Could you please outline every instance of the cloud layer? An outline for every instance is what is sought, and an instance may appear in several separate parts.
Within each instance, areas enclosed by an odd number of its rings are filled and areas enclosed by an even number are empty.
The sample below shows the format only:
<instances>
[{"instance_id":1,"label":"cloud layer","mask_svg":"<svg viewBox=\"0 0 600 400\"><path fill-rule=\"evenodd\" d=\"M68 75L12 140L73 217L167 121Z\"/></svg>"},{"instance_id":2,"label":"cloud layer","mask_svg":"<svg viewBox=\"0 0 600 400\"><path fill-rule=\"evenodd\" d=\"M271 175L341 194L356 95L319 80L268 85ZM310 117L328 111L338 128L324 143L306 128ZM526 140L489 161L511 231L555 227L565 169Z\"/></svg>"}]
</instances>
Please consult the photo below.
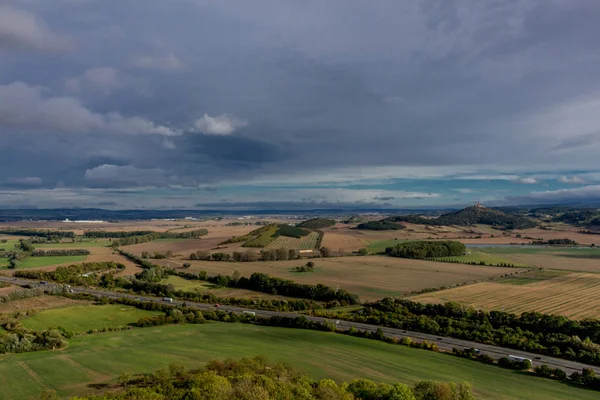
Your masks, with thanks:
<instances>
[{"instance_id":1,"label":"cloud layer","mask_svg":"<svg viewBox=\"0 0 600 400\"><path fill-rule=\"evenodd\" d=\"M477 201L507 203L572 199L583 193L592 201L600 178L600 72L596 38L599 34L600 4L594 1L530 0L467 3L453 0L379 1L376 8L362 2L329 1L281 2L273 0L216 2L200 0L174 2L121 0L77 1L6 0L0 8L0 138L0 206L35 201L22 194L30 191L37 204L95 205L94 196L115 207L148 206L193 207L197 204L287 202L388 205L459 205Z\"/></svg>"}]
</instances>

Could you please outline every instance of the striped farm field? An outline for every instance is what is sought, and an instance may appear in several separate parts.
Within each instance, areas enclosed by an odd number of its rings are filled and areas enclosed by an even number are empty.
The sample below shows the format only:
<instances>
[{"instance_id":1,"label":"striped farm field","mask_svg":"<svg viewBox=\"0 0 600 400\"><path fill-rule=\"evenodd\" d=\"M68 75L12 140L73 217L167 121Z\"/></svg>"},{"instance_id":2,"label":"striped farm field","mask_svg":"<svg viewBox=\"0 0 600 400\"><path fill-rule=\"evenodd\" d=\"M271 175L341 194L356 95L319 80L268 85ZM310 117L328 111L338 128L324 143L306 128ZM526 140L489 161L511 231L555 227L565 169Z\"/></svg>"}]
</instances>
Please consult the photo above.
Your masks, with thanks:
<instances>
[{"instance_id":1,"label":"striped farm field","mask_svg":"<svg viewBox=\"0 0 600 400\"><path fill-rule=\"evenodd\" d=\"M282 236L277 237L274 241L266 247L270 249L282 248L289 249L306 250L315 249L317 246L320 234L317 232L311 232L311 233L301 238L297 238Z\"/></svg>"},{"instance_id":2,"label":"striped farm field","mask_svg":"<svg viewBox=\"0 0 600 400\"><path fill-rule=\"evenodd\" d=\"M442 303L450 301L464 303L483 310L499 310L519 314L526 311L567 316L574 319L595 318L600 318L600 275L587 273L570 273L564 275L527 284L520 282L513 284L494 282L486 282L415 296L411 300L427 303Z\"/></svg>"}]
</instances>

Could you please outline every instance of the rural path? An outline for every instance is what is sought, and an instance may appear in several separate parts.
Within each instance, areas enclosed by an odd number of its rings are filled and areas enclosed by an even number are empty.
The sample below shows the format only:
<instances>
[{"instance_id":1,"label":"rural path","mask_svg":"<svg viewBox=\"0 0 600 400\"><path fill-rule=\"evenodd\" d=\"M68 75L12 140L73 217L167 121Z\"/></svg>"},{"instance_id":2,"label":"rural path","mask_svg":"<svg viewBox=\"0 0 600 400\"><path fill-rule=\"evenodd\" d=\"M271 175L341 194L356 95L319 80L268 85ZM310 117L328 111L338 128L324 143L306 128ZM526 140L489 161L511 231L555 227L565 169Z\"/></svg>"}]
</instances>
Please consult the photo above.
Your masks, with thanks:
<instances>
[{"instance_id":1,"label":"rural path","mask_svg":"<svg viewBox=\"0 0 600 400\"><path fill-rule=\"evenodd\" d=\"M587 368L593 369L596 374L600 374L600 367L588 365L582 363L516 350L464 340L399 329L342 320L303 315L291 312L283 312L244 308L233 306L219 306L218 310L237 313L251 312L258 316L266 317L277 316L293 318L303 316L310 321L332 323L339 329L346 330L352 328L373 332L380 328L386 336L398 338L408 337L414 340L424 340L430 343L435 343L440 350L451 352L453 348L467 349L472 348L478 349L481 354L485 354L497 359L511 355L531 359L533 366L545 364L551 367L560 368L569 373ZM215 305L188 301L168 301L162 298L147 296L136 296L128 294L80 287L71 287L72 293L87 293L97 297L120 298L127 298L145 302L154 302L164 304L181 305L185 302L186 306L204 310L215 309ZM25 279L0 276L0 281L7 282L18 285L25 285L37 284L41 282ZM47 287L59 287L64 285L48 283Z\"/></svg>"}]
</instances>

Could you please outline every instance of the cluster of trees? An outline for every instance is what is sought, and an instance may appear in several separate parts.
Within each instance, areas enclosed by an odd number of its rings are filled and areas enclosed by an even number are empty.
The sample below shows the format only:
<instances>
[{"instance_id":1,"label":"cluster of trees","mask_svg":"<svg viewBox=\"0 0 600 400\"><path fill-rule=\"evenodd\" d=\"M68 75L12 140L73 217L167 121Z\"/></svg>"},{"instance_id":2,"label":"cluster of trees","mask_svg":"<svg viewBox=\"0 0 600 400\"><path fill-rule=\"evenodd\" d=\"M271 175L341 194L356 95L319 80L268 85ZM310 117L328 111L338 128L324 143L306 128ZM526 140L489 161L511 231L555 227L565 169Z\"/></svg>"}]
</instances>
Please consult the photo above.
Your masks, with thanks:
<instances>
[{"instance_id":1,"label":"cluster of trees","mask_svg":"<svg viewBox=\"0 0 600 400\"><path fill-rule=\"evenodd\" d=\"M169 258L173 256L173 252L170 249L163 253L159 252L157 252L151 253L147 251L142 251L141 256L144 259L152 258L155 259L162 259Z\"/></svg>"},{"instance_id":2,"label":"cluster of trees","mask_svg":"<svg viewBox=\"0 0 600 400\"><path fill-rule=\"evenodd\" d=\"M149 231L144 231L86 231L83 236L87 238L125 238L135 236L142 236L150 234L155 233L154 231Z\"/></svg>"},{"instance_id":3,"label":"cluster of trees","mask_svg":"<svg viewBox=\"0 0 600 400\"><path fill-rule=\"evenodd\" d=\"M298 224L297 227L310 229L312 230L316 230L330 227L335 225L336 221L331 219L321 218L314 218L302 222L302 223Z\"/></svg>"},{"instance_id":4,"label":"cluster of trees","mask_svg":"<svg viewBox=\"0 0 600 400\"><path fill-rule=\"evenodd\" d=\"M442 383L430 381L422 381L411 387L400 382L394 385L378 383L365 379L357 379L350 382L337 383L329 379L314 380L303 374L298 373L285 364L269 364L264 356L251 359L211 361L202 370L186 371L183 366L172 364L166 369L143 375L121 375L118 380L123 388L121 392L109 392L100 397L77 398L77 400L93 400L156 399L196 399L229 400L253 399L268 400L272 399L339 400L473 400L472 389L468 383Z\"/></svg>"},{"instance_id":5,"label":"cluster of trees","mask_svg":"<svg viewBox=\"0 0 600 400\"><path fill-rule=\"evenodd\" d=\"M34 250L30 255L34 257L55 256L70 256L89 255L90 251L86 249L60 249L42 250Z\"/></svg>"},{"instance_id":6,"label":"cluster of trees","mask_svg":"<svg viewBox=\"0 0 600 400\"><path fill-rule=\"evenodd\" d=\"M222 286L234 287L289 297L294 297L327 302L336 301L343 305L350 305L359 304L358 296L343 289L336 289L325 285L319 284L315 285L301 284L288 280L270 276L263 273L253 273L250 278L242 277L238 279L232 276L219 275L207 278L208 281Z\"/></svg>"},{"instance_id":7,"label":"cluster of trees","mask_svg":"<svg viewBox=\"0 0 600 400\"><path fill-rule=\"evenodd\" d=\"M420 259L456 256L464 255L466 251L465 245L460 242L454 241L438 241L434 242L424 241L401 243L393 247L386 248L386 254L390 256L407 258Z\"/></svg>"},{"instance_id":8,"label":"cluster of trees","mask_svg":"<svg viewBox=\"0 0 600 400\"><path fill-rule=\"evenodd\" d=\"M7 294L0 295L0 303L23 299L36 297L44 294L44 290L39 288L34 288L30 289L19 289Z\"/></svg>"},{"instance_id":9,"label":"cluster of trees","mask_svg":"<svg viewBox=\"0 0 600 400\"><path fill-rule=\"evenodd\" d=\"M198 229L190 231L180 232L176 233L172 232L167 232L159 234L161 238L168 238L185 239L198 238L202 236L204 236L208 234L208 230L203 228L202 229Z\"/></svg>"},{"instance_id":10,"label":"cluster of trees","mask_svg":"<svg viewBox=\"0 0 600 400\"><path fill-rule=\"evenodd\" d=\"M501 311L481 311L455 303L437 304L422 304L403 299L386 299L373 303L368 303L360 313L345 313L334 317L360 322L452 337L537 353L555 357L573 360L592 365L600 365L600 320L589 319L578 321L561 316L547 315L534 312L523 313L519 316Z\"/></svg>"},{"instance_id":11,"label":"cluster of trees","mask_svg":"<svg viewBox=\"0 0 600 400\"><path fill-rule=\"evenodd\" d=\"M292 268L292 271L295 272L312 272L314 269L315 264L311 261L310 261L305 264L305 265Z\"/></svg>"},{"instance_id":12,"label":"cluster of trees","mask_svg":"<svg viewBox=\"0 0 600 400\"><path fill-rule=\"evenodd\" d=\"M38 332L23 330L17 330L0 335L0 353L18 353L34 351L59 349L66 346L66 341L60 331L55 329Z\"/></svg>"},{"instance_id":13,"label":"cluster of trees","mask_svg":"<svg viewBox=\"0 0 600 400\"><path fill-rule=\"evenodd\" d=\"M565 238L560 239L538 240L531 241L531 245L548 245L567 246L574 246L579 245L579 243L571 239Z\"/></svg>"},{"instance_id":14,"label":"cluster of trees","mask_svg":"<svg viewBox=\"0 0 600 400\"><path fill-rule=\"evenodd\" d=\"M28 279L49 280L61 283L85 286L96 285L100 285L102 280L107 279L103 274L107 272L113 272L126 268L123 264L112 262L92 262L58 267L53 271L27 270L16 271L13 276Z\"/></svg>"},{"instance_id":15,"label":"cluster of trees","mask_svg":"<svg viewBox=\"0 0 600 400\"><path fill-rule=\"evenodd\" d=\"M366 230L374 230L378 231L383 230L397 230L404 229L404 226L387 219L375 221L370 221L362 223L357 226L357 229Z\"/></svg>"},{"instance_id":16,"label":"cluster of trees","mask_svg":"<svg viewBox=\"0 0 600 400\"><path fill-rule=\"evenodd\" d=\"M292 226L284 224L279 224L277 230L273 236L275 237L282 236L297 238L300 238L309 234L310 232L309 230L303 229L297 226Z\"/></svg>"}]
</instances>

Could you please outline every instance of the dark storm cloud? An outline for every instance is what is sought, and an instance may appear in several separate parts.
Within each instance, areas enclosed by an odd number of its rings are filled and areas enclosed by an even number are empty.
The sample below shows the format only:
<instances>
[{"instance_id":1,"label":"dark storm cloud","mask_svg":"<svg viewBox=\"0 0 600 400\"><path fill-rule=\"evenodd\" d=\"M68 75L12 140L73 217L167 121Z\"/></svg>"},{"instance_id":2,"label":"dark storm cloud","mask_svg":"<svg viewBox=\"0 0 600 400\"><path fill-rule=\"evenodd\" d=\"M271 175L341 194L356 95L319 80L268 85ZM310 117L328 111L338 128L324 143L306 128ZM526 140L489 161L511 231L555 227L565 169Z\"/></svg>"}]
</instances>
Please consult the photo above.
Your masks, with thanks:
<instances>
[{"instance_id":1,"label":"dark storm cloud","mask_svg":"<svg viewBox=\"0 0 600 400\"><path fill-rule=\"evenodd\" d=\"M497 1L469 3L449 0L425 0L418 2L379 1L377 7L361 2L235 1L231 2L134 0L74 1L13 1L2 7L0 23L0 144L5 151L0 159L0 187L77 188L213 187L230 182L246 183L301 174L317 182L334 169L392 167L430 167L449 177L455 169L490 170L511 166L520 175L550 167L589 170L596 168L600 142L596 140L600 111L600 52L598 48L600 5L594 1Z\"/></svg>"}]
</instances>

